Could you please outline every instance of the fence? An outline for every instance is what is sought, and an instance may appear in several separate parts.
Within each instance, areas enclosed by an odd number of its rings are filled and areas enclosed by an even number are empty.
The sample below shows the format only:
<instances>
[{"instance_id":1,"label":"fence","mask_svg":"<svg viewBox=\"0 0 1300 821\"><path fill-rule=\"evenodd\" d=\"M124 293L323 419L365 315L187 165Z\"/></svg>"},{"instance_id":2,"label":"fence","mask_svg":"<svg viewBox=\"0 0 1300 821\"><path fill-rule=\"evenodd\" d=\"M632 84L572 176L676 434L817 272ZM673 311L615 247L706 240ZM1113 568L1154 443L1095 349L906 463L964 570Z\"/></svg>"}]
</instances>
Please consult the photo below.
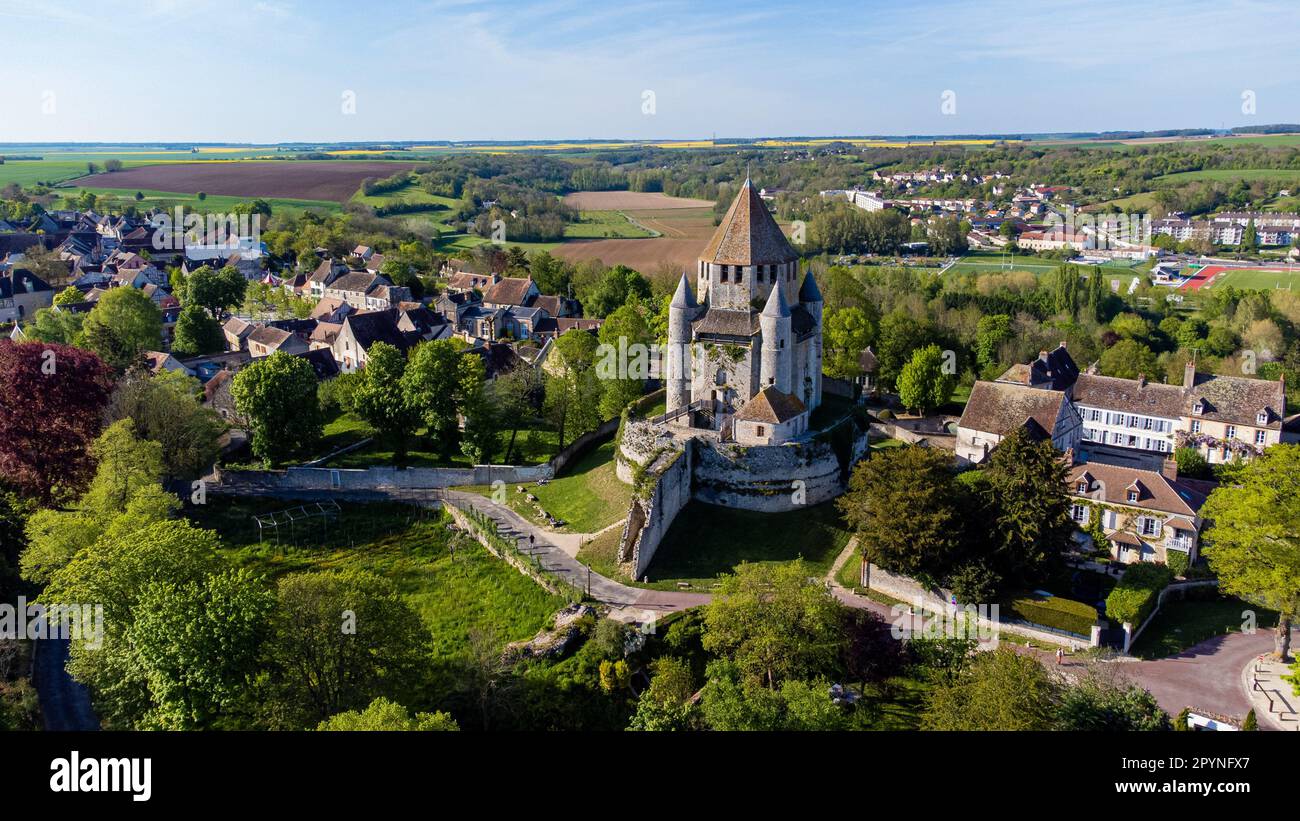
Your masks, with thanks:
<instances>
[{"instance_id":1,"label":"fence","mask_svg":"<svg viewBox=\"0 0 1300 821\"><path fill-rule=\"evenodd\" d=\"M542 565L539 557L522 550L514 539L503 536L496 521L471 507L462 508L448 503L446 507L458 524L470 531L489 550L535 580L549 591L564 597L571 603L581 602L586 596L586 591L562 575L549 570Z\"/></svg>"}]
</instances>

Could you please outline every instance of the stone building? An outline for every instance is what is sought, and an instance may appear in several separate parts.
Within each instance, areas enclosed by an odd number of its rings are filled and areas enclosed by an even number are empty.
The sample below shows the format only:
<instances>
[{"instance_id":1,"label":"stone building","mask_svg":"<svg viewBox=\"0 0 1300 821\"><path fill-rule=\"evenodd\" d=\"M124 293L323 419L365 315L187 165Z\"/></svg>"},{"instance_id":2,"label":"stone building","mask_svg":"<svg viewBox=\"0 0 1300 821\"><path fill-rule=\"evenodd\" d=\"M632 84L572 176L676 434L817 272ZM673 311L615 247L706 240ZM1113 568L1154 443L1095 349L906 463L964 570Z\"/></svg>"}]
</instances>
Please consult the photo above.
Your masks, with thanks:
<instances>
[{"instance_id":1,"label":"stone building","mask_svg":"<svg viewBox=\"0 0 1300 821\"><path fill-rule=\"evenodd\" d=\"M695 289L684 272L670 306L666 376L668 422L674 426L718 431L724 440L738 438L740 425L749 444L776 444L806 431L810 414L822 399L822 298L810 272L800 278L798 257L748 178L697 262Z\"/></svg>"}]
</instances>

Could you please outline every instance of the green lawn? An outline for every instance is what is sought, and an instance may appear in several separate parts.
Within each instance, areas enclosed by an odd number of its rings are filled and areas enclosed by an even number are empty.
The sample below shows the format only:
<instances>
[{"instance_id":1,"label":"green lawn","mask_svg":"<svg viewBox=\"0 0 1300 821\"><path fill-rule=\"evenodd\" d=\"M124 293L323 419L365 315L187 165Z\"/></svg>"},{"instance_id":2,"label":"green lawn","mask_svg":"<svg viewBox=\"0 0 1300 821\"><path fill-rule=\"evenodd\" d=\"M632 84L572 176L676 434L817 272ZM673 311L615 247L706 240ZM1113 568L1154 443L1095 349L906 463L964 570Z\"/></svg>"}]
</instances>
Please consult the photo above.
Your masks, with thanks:
<instances>
[{"instance_id":1,"label":"green lawn","mask_svg":"<svg viewBox=\"0 0 1300 821\"><path fill-rule=\"evenodd\" d=\"M1272 290L1276 289L1295 290L1300 287L1300 267L1294 271L1279 270L1275 271L1263 270L1237 270L1222 272L1216 276L1209 289L1230 285L1235 288L1247 290Z\"/></svg>"},{"instance_id":2,"label":"green lawn","mask_svg":"<svg viewBox=\"0 0 1300 821\"><path fill-rule=\"evenodd\" d=\"M651 587L658 589L677 589L678 582L688 582L692 588L708 590L720 574L730 573L742 562L783 563L803 558L812 576L824 576L851 537L832 502L784 513L766 513L734 509L692 501L678 515L658 549L648 571Z\"/></svg>"},{"instance_id":3,"label":"green lawn","mask_svg":"<svg viewBox=\"0 0 1300 821\"><path fill-rule=\"evenodd\" d=\"M189 515L198 525L218 530L227 548L222 553L233 564L272 578L291 572L351 568L365 569L392 580L432 631L435 657L449 662L468 649L470 631L483 631L498 645L533 636L553 613L565 603L467 537L452 535L443 512L397 504L344 504L338 522L302 524L293 535L284 532L281 545L259 541L251 515L287 509L294 504L283 500L234 500L218 497Z\"/></svg>"},{"instance_id":4,"label":"green lawn","mask_svg":"<svg viewBox=\"0 0 1300 821\"><path fill-rule=\"evenodd\" d=\"M640 238L652 238L659 234L634 223L625 213L618 211L581 211L579 221L567 225L564 232L566 239Z\"/></svg>"},{"instance_id":5,"label":"green lawn","mask_svg":"<svg viewBox=\"0 0 1300 821\"><path fill-rule=\"evenodd\" d=\"M536 496L541 507L553 516L566 522L562 532L593 533L621 520L626 516L631 497L631 487L618 479L615 473L614 442L607 442L591 450L561 476L543 485L531 484L523 485L527 492ZM526 494L517 492L514 486L508 486L506 502L512 509L538 524L546 523L534 504L526 499ZM493 492L491 486L468 486L459 489L488 496Z\"/></svg>"},{"instance_id":6,"label":"green lawn","mask_svg":"<svg viewBox=\"0 0 1300 821\"><path fill-rule=\"evenodd\" d=\"M1155 178L1155 182L1173 182L1178 183L1198 181L1273 180L1295 180L1300 182L1300 170L1288 169L1206 169L1195 171L1183 172L1165 175Z\"/></svg>"},{"instance_id":7,"label":"green lawn","mask_svg":"<svg viewBox=\"0 0 1300 821\"><path fill-rule=\"evenodd\" d=\"M1244 620L1243 613L1250 610L1257 614L1256 628L1262 630L1272 629L1277 624L1277 613L1248 603L1235 597L1220 596L1209 600L1168 601L1130 649L1132 654L1142 658L1151 659L1173 655L1213 637L1241 631Z\"/></svg>"}]
</instances>

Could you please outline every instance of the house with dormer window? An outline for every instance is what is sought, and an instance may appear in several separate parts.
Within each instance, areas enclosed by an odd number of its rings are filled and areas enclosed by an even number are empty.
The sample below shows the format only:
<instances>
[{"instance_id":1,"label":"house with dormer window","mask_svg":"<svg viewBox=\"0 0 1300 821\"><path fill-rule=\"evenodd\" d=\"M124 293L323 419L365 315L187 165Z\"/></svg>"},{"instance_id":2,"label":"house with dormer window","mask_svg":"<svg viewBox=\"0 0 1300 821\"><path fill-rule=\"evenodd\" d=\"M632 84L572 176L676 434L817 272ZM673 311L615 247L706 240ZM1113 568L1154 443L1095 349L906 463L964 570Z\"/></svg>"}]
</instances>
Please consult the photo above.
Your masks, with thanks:
<instances>
[{"instance_id":1,"label":"house with dormer window","mask_svg":"<svg viewBox=\"0 0 1300 821\"><path fill-rule=\"evenodd\" d=\"M1172 551L1182 552L1189 563L1196 560L1203 521L1198 512L1206 499L1203 494L1178 481L1176 462L1166 459L1160 472L1097 462L1075 464L1068 472L1066 482L1071 502L1070 516L1083 531L1105 533L1106 543L1098 546L1108 551L1113 559L1126 563L1145 561L1168 563Z\"/></svg>"}]
</instances>

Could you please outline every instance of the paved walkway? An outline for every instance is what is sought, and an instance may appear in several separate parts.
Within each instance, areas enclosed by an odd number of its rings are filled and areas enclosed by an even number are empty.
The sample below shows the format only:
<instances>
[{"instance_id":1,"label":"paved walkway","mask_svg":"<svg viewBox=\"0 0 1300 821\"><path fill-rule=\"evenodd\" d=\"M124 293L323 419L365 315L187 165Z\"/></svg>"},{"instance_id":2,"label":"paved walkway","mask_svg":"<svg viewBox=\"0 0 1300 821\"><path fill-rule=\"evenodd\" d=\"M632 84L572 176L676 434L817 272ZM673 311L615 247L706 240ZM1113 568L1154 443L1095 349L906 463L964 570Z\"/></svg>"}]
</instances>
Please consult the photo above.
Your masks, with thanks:
<instances>
[{"instance_id":1,"label":"paved walkway","mask_svg":"<svg viewBox=\"0 0 1300 821\"><path fill-rule=\"evenodd\" d=\"M87 688L72 678L65 668L69 657L70 643L68 639L42 639L35 642L36 653L34 683L37 693L45 729L49 731L91 731L100 729L100 724L93 710Z\"/></svg>"},{"instance_id":2,"label":"paved walkway","mask_svg":"<svg viewBox=\"0 0 1300 821\"><path fill-rule=\"evenodd\" d=\"M1273 651L1274 639L1272 629L1261 629L1253 635L1234 633L1210 639L1173 656L1157 660L1126 663L1124 669L1134 680L1153 694L1162 708L1173 716L1186 707L1209 711L1238 719L1242 719L1252 706L1242 676L1243 669L1260 655Z\"/></svg>"},{"instance_id":3,"label":"paved walkway","mask_svg":"<svg viewBox=\"0 0 1300 821\"><path fill-rule=\"evenodd\" d=\"M1290 665L1278 661L1271 655L1251 660L1242 671L1242 686L1249 697L1260 728L1284 731L1295 731L1300 728L1300 697L1296 697L1293 685L1288 681L1284 681L1281 676L1290 675Z\"/></svg>"}]
</instances>

